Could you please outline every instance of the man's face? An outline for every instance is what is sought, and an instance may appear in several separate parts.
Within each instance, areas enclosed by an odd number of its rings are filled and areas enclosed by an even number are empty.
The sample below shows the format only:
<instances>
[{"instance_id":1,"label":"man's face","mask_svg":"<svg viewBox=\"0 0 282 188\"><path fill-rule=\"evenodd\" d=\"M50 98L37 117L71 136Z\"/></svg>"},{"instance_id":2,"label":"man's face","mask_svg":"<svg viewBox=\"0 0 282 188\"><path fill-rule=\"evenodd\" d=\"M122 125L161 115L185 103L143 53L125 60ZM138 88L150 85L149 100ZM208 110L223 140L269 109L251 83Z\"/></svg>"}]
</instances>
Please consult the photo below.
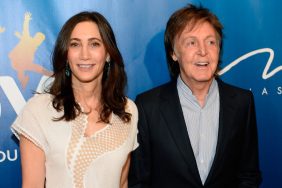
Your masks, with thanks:
<instances>
[{"instance_id":1,"label":"man's face","mask_svg":"<svg viewBox=\"0 0 282 188\"><path fill-rule=\"evenodd\" d=\"M180 36L176 36L174 44L174 51L172 57L174 61L178 61L180 69L180 75L182 79L185 83L189 85L193 84L206 83L210 84L213 78L216 71L219 59L220 47L218 38L215 30L210 23L207 22L197 23L192 31L188 24Z\"/></svg>"}]
</instances>

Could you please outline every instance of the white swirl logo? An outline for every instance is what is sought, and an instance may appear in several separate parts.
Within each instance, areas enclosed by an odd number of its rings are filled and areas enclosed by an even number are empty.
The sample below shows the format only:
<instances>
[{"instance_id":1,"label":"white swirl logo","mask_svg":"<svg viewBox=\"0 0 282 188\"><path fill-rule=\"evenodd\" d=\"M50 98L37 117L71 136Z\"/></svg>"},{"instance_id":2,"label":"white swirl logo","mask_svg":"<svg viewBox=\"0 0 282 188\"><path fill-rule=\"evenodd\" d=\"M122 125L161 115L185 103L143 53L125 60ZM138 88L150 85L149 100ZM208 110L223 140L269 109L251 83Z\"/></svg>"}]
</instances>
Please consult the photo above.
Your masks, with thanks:
<instances>
[{"instance_id":1,"label":"white swirl logo","mask_svg":"<svg viewBox=\"0 0 282 188\"><path fill-rule=\"evenodd\" d=\"M257 54L265 53L269 53L269 57L263 72L262 74L262 78L265 79L271 78L273 76L278 72L282 70L282 66L279 66L270 72L269 71L269 70L274 58L274 52L272 49L268 48L262 48L248 53L238 58L234 61L232 62L228 65L219 71L219 75L223 75L224 74L230 70L235 66L246 59Z\"/></svg>"}]
</instances>

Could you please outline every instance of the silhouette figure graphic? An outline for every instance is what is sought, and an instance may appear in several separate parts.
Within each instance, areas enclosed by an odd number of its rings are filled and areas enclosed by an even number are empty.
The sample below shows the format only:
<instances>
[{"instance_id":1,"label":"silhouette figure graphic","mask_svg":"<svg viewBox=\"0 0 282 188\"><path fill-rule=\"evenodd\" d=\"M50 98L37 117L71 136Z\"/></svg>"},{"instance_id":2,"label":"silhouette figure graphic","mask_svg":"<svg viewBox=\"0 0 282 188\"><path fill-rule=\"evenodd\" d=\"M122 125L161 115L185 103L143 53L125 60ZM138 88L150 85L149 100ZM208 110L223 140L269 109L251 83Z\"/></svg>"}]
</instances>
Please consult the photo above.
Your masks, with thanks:
<instances>
[{"instance_id":1,"label":"silhouette figure graphic","mask_svg":"<svg viewBox=\"0 0 282 188\"><path fill-rule=\"evenodd\" d=\"M45 35L41 32L37 32L34 37L31 37L29 31L29 24L31 19L31 14L30 12L26 12L24 17L23 28L22 34L16 31L15 36L20 39L19 43L17 44L13 50L9 53L9 57L11 61L12 67L13 69L17 71L17 75L24 90L29 80L29 76L25 74L26 71L30 71L34 72L48 76L52 76L52 72L46 69L40 65L34 63L35 52L45 39Z\"/></svg>"},{"instance_id":2,"label":"silhouette figure graphic","mask_svg":"<svg viewBox=\"0 0 282 188\"><path fill-rule=\"evenodd\" d=\"M4 32L5 30L5 28L0 26L0 33Z\"/></svg>"}]
</instances>

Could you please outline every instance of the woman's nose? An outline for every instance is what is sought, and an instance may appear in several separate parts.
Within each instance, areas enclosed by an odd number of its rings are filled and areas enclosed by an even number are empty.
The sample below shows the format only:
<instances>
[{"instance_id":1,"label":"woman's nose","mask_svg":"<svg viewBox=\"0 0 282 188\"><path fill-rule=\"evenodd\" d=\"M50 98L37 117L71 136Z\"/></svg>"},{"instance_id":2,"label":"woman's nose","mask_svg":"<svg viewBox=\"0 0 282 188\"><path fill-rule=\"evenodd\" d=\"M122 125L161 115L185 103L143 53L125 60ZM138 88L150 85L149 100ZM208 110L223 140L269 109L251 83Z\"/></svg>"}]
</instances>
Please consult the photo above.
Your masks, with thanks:
<instances>
[{"instance_id":1,"label":"woman's nose","mask_svg":"<svg viewBox=\"0 0 282 188\"><path fill-rule=\"evenodd\" d=\"M89 58L89 50L87 46L82 46L81 51L81 59L85 59L84 60Z\"/></svg>"}]
</instances>

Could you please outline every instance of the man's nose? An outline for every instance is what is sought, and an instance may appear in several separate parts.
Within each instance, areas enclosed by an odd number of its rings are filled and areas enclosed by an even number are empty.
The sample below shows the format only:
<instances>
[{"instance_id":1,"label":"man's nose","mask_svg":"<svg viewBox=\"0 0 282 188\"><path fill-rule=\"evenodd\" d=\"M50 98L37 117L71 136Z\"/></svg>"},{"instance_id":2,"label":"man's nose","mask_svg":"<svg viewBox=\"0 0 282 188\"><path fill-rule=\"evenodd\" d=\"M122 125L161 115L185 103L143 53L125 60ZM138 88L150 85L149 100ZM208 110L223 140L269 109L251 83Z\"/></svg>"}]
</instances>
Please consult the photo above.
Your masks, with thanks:
<instances>
[{"instance_id":1,"label":"man's nose","mask_svg":"<svg viewBox=\"0 0 282 188\"><path fill-rule=\"evenodd\" d=\"M198 47L198 54L202 56L204 56L208 53L207 52L205 44L199 44Z\"/></svg>"}]
</instances>

